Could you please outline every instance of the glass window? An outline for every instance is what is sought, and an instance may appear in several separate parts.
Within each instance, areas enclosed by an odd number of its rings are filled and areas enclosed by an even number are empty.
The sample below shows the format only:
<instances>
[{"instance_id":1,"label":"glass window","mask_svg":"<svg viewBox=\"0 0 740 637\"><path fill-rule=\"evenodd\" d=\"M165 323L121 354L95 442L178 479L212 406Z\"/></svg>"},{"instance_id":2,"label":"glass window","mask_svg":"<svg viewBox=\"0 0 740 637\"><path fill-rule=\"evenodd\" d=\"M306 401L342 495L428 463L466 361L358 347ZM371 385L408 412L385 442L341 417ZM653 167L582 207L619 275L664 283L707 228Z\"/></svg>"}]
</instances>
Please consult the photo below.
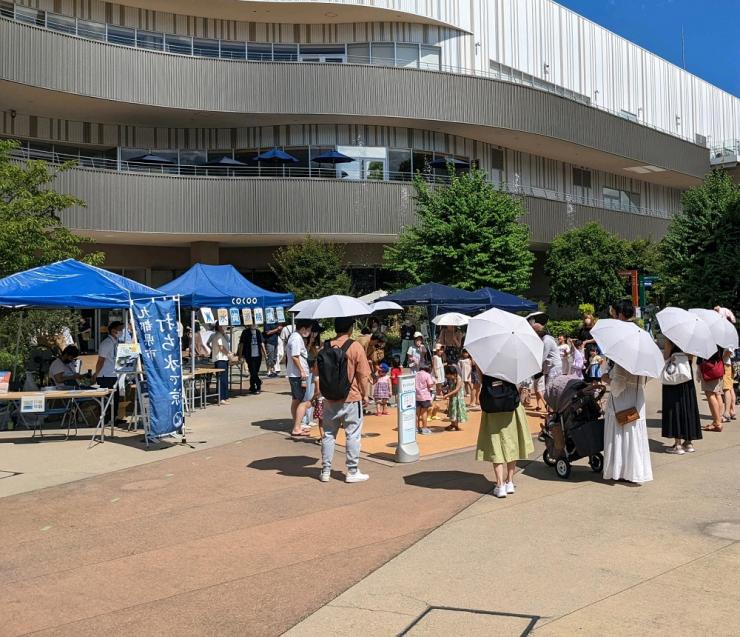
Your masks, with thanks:
<instances>
[{"instance_id":1,"label":"glass window","mask_svg":"<svg viewBox=\"0 0 740 637\"><path fill-rule=\"evenodd\" d=\"M137 43L137 47L152 50L163 50L163 45L164 37L162 33L138 30L136 34Z\"/></svg>"},{"instance_id":2,"label":"glass window","mask_svg":"<svg viewBox=\"0 0 740 637\"><path fill-rule=\"evenodd\" d=\"M60 15L52 13L47 13L47 26L48 28L59 32L71 34L76 34L76 22L75 18Z\"/></svg>"},{"instance_id":3,"label":"glass window","mask_svg":"<svg viewBox=\"0 0 740 637\"><path fill-rule=\"evenodd\" d=\"M383 65L387 65L391 66L395 65L395 45L392 43L376 43L372 43L371 55L373 64Z\"/></svg>"},{"instance_id":4,"label":"glass window","mask_svg":"<svg viewBox=\"0 0 740 637\"><path fill-rule=\"evenodd\" d=\"M591 173L590 171L578 168L573 168L573 185L584 188L591 188Z\"/></svg>"},{"instance_id":5,"label":"glass window","mask_svg":"<svg viewBox=\"0 0 740 637\"><path fill-rule=\"evenodd\" d=\"M397 66L409 68L418 68L420 53L418 44L396 44L396 62Z\"/></svg>"},{"instance_id":6,"label":"glass window","mask_svg":"<svg viewBox=\"0 0 740 637\"><path fill-rule=\"evenodd\" d=\"M504 171L504 151L501 149L492 149L491 160L492 169L500 171Z\"/></svg>"},{"instance_id":7,"label":"glass window","mask_svg":"<svg viewBox=\"0 0 740 637\"><path fill-rule=\"evenodd\" d=\"M296 163L291 162L286 165L285 175L291 177L305 177L309 175L309 148L305 146L303 147L287 147L283 150L300 161Z\"/></svg>"},{"instance_id":8,"label":"glass window","mask_svg":"<svg viewBox=\"0 0 740 637\"><path fill-rule=\"evenodd\" d=\"M193 38L193 55L201 57L218 58L219 56L219 41L217 40L198 38Z\"/></svg>"},{"instance_id":9,"label":"glass window","mask_svg":"<svg viewBox=\"0 0 740 637\"><path fill-rule=\"evenodd\" d=\"M411 162L411 151L408 149L389 149L388 154L388 163L389 179L397 181L409 181L412 179Z\"/></svg>"},{"instance_id":10,"label":"glass window","mask_svg":"<svg viewBox=\"0 0 740 637\"><path fill-rule=\"evenodd\" d=\"M347 47L347 52L348 56L347 60L349 63L364 64L370 64L370 48L369 44L349 44Z\"/></svg>"},{"instance_id":11,"label":"glass window","mask_svg":"<svg viewBox=\"0 0 740 637\"><path fill-rule=\"evenodd\" d=\"M192 39L187 36L178 36L167 34L165 41L165 50L171 53L186 55L193 55L192 46Z\"/></svg>"},{"instance_id":12,"label":"glass window","mask_svg":"<svg viewBox=\"0 0 740 637\"><path fill-rule=\"evenodd\" d=\"M298 61L298 45L294 44L275 44L273 47L273 57L274 61Z\"/></svg>"},{"instance_id":13,"label":"glass window","mask_svg":"<svg viewBox=\"0 0 740 637\"><path fill-rule=\"evenodd\" d=\"M250 41L247 45L247 59L251 61L272 61L272 44L269 43L265 44L251 43Z\"/></svg>"},{"instance_id":14,"label":"glass window","mask_svg":"<svg viewBox=\"0 0 740 637\"><path fill-rule=\"evenodd\" d=\"M127 46L135 47L136 43L136 34L135 29L131 28L112 25L108 25L108 41L111 43Z\"/></svg>"},{"instance_id":15,"label":"glass window","mask_svg":"<svg viewBox=\"0 0 740 637\"><path fill-rule=\"evenodd\" d=\"M414 174L420 173L423 175L430 175L434 172L431 163L434 158L432 152L417 151L412 152L412 168Z\"/></svg>"},{"instance_id":16,"label":"glass window","mask_svg":"<svg viewBox=\"0 0 740 637\"><path fill-rule=\"evenodd\" d=\"M80 154L80 150L78 147L61 145L59 144L54 144L54 148L55 160L60 161L77 160Z\"/></svg>"},{"instance_id":17,"label":"glass window","mask_svg":"<svg viewBox=\"0 0 740 637\"><path fill-rule=\"evenodd\" d=\"M636 212L640 210L640 194L621 191L621 209Z\"/></svg>"},{"instance_id":18,"label":"glass window","mask_svg":"<svg viewBox=\"0 0 740 637\"><path fill-rule=\"evenodd\" d=\"M440 70L441 66L441 51L439 47L422 45L420 48L421 50L421 62L420 66L422 69L435 70Z\"/></svg>"},{"instance_id":19,"label":"glass window","mask_svg":"<svg viewBox=\"0 0 740 637\"><path fill-rule=\"evenodd\" d=\"M13 20L14 10L14 5L12 2L0 1L0 16L8 18Z\"/></svg>"},{"instance_id":20,"label":"glass window","mask_svg":"<svg viewBox=\"0 0 740 637\"><path fill-rule=\"evenodd\" d=\"M300 51L301 55L307 54L308 55L331 56L345 56L345 45L319 44L300 44Z\"/></svg>"},{"instance_id":21,"label":"glass window","mask_svg":"<svg viewBox=\"0 0 740 637\"><path fill-rule=\"evenodd\" d=\"M15 10L15 17L17 21L24 23L43 27L45 24L45 16L43 11L16 5Z\"/></svg>"},{"instance_id":22,"label":"glass window","mask_svg":"<svg viewBox=\"0 0 740 637\"><path fill-rule=\"evenodd\" d=\"M226 41L221 40L221 58L245 60L246 56L246 42Z\"/></svg>"},{"instance_id":23,"label":"glass window","mask_svg":"<svg viewBox=\"0 0 740 637\"><path fill-rule=\"evenodd\" d=\"M89 39L99 41L106 41L106 25L98 23L77 19L77 35Z\"/></svg>"},{"instance_id":24,"label":"glass window","mask_svg":"<svg viewBox=\"0 0 740 637\"><path fill-rule=\"evenodd\" d=\"M339 164L335 165L315 162L311 160L310 165L310 173L311 177L328 178L337 178L343 176L343 167L348 164ZM333 150L333 147L310 146L310 157L313 158L318 157Z\"/></svg>"},{"instance_id":25,"label":"glass window","mask_svg":"<svg viewBox=\"0 0 740 637\"><path fill-rule=\"evenodd\" d=\"M619 209L620 205L621 199L620 191L612 188L604 187L602 190L602 198L603 198L605 207L609 207Z\"/></svg>"}]
</instances>

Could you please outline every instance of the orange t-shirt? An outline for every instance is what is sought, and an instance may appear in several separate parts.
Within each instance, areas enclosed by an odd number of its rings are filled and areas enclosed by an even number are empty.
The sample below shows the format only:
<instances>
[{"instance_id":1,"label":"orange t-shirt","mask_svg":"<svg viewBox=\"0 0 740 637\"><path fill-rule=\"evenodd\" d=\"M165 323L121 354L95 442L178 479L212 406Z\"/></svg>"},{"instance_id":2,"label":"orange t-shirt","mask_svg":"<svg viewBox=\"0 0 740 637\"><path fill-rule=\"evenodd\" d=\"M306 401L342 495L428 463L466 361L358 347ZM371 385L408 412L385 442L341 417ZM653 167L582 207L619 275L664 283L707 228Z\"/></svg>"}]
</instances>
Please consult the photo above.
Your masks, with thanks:
<instances>
[{"instance_id":1,"label":"orange t-shirt","mask_svg":"<svg viewBox=\"0 0 740 637\"><path fill-rule=\"evenodd\" d=\"M360 402L363 398L363 392L362 388L366 389L371 375L370 367L365 350L359 342L355 341L348 349L346 353L347 361L347 371L348 375L351 380L351 388L347 397L344 402ZM342 347L348 338L346 334L330 342L333 347Z\"/></svg>"}]
</instances>

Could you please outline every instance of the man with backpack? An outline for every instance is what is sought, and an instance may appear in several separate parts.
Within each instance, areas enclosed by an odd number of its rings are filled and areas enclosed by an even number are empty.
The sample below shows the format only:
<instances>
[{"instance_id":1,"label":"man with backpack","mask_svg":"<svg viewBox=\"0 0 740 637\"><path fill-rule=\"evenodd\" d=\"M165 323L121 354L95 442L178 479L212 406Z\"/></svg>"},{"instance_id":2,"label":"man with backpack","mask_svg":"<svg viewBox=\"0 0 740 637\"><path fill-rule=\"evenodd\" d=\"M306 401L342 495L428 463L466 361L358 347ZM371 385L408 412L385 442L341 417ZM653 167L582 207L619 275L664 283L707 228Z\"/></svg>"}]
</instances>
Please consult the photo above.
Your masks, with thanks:
<instances>
[{"instance_id":1,"label":"man with backpack","mask_svg":"<svg viewBox=\"0 0 740 637\"><path fill-rule=\"evenodd\" d=\"M338 336L332 341L327 341L316 357L319 374L319 389L324 399L323 407L322 470L320 476L321 482L328 482L330 478L337 432L342 425L345 429L347 474L345 479L347 483L365 482L369 476L360 472L358 468L363 418L363 408L367 405L367 401L371 372L366 352L362 345L350 338L354 325L354 318L335 318L335 329Z\"/></svg>"}]
</instances>

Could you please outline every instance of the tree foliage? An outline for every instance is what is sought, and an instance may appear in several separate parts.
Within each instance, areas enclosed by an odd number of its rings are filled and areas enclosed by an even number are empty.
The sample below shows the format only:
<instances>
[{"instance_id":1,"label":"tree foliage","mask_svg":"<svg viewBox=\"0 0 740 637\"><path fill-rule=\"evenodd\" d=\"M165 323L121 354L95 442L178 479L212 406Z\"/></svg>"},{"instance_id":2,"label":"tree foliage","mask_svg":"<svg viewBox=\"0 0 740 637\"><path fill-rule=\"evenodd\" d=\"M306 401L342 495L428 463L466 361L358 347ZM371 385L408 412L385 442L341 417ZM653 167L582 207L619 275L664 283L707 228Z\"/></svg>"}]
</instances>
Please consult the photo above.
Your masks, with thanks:
<instances>
[{"instance_id":1,"label":"tree foliage","mask_svg":"<svg viewBox=\"0 0 740 637\"><path fill-rule=\"evenodd\" d=\"M417 175L415 182L418 223L402 231L397 243L386 247L384 258L386 267L398 273L401 283L411 285L435 282L472 290L487 286L513 293L523 293L529 288L534 257L529 247L529 229L520 221L525 212L520 200L496 189L486 181L484 172L477 170L458 175L450 168L450 185L432 186Z\"/></svg>"},{"instance_id":2,"label":"tree foliage","mask_svg":"<svg viewBox=\"0 0 740 637\"><path fill-rule=\"evenodd\" d=\"M344 265L344 251L342 247L333 243L320 241L309 236L302 243L281 247L275 253L271 267L282 289L292 292L298 300L321 297L333 294L350 294L352 290L352 283Z\"/></svg>"},{"instance_id":3,"label":"tree foliage","mask_svg":"<svg viewBox=\"0 0 740 637\"><path fill-rule=\"evenodd\" d=\"M593 222L566 232L556 237L550 247L545 266L545 272L550 280L551 299L558 304L574 306L589 302L594 304L597 309L605 309L611 302L624 296L624 283L618 273L623 270L627 259L627 250L624 242L606 230L599 223Z\"/></svg>"},{"instance_id":4,"label":"tree foliage","mask_svg":"<svg viewBox=\"0 0 740 637\"><path fill-rule=\"evenodd\" d=\"M100 253L83 254L82 246L91 241L75 235L63 225L59 217L60 212L74 205L85 205L82 201L73 196L56 192L52 187L57 174L73 165L66 164L52 170L45 161L14 162L11 158L11 152L20 146L16 141L0 140L0 261L0 277L67 258L77 258L96 265L102 264L104 255ZM20 326L20 347L21 363L33 338L42 335L54 335L65 325L74 331L77 321L70 311L26 311L22 315L5 310L0 313L0 350L5 350L13 357Z\"/></svg>"},{"instance_id":5,"label":"tree foliage","mask_svg":"<svg viewBox=\"0 0 740 637\"><path fill-rule=\"evenodd\" d=\"M739 303L740 259L740 187L734 184L725 171L717 170L708 176L703 184L684 193L682 213L674 217L667 233L660 245L661 266L660 270L661 286L667 302L684 307L713 307L717 304L736 309Z\"/></svg>"}]
</instances>

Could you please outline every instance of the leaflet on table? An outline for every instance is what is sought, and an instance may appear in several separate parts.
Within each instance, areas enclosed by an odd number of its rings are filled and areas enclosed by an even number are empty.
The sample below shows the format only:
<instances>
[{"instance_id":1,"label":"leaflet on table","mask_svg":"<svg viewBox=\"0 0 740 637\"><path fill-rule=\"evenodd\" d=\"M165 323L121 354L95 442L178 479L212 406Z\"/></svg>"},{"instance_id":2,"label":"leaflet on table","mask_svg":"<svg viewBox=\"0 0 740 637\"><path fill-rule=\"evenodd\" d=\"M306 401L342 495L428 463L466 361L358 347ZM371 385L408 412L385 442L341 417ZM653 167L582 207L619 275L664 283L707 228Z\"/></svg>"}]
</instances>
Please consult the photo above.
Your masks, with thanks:
<instances>
[{"instance_id":1,"label":"leaflet on table","mask_svg":"<svg viewBox=\"0 0 740 637\"><path fill-rule=\"evenodd\" d=\"M229 308L230 320L232 326L241 326L241 321L239 308L235 307Z\"/></svg>"},{"instance_id":2,"label":"leaflet on table","mask_svg":"<svg viewBox=\"0 0 740 637\"><path fill-rule=\"evenodd\" d=\"M229 326L229 313L228 309L224 308L217 309L218 321L219 326Z\"/></svg>"},{"instance_id":3,"label":"leaflet on table","mask_svg":"<svg viewBox=\"0 0 740 637\"><path fill-rule=\"evenodd\" d=\"M242 321L245 326L251 326L253 323L252 309L248 308L242 308Z\"/></svg>"},{"instance_id":4,"label":"leaflet on table","mask_svg":"<svg viewBox=\"0 0 740 637\"><path fill-rule=\"evenodd\" d=\"M200 312L203 322L207 325L211 325L216 322L211 308L200 308Z\"/></svg>"},{"instance_id":5,"label":"leaflet on table","mask_svg":"<svg viewBox=\"0 0 740 637\"><path fill-rule=\"evenodd\" d=\"M264 323L264 316L263 309L261 308L253 308L254 323L258 325L263 325Z\"/></svg>"}]
</instances>

